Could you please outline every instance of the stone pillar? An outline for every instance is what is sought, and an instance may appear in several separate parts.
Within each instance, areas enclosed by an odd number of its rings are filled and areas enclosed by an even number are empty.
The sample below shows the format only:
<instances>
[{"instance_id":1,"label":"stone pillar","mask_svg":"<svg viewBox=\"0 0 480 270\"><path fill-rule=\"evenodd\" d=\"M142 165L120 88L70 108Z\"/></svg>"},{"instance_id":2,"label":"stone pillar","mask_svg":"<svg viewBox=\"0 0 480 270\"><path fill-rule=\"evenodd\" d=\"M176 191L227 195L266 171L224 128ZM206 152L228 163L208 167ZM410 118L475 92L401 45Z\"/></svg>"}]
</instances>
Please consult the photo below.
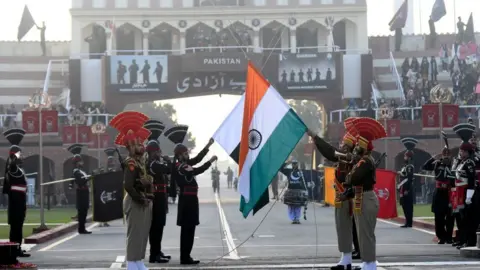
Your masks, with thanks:
<instances>
[{"instance_id":1,"label":"stone pillar","mask_svg":"<svg viewBox=\"0 0 480 270\"><path fill-rule=\"evenodd\" d=\"M253 33L253 40L254 52L256 53L260 53L262 51L260 43L260 30L255 30Z\"/></svg>"},{"instance_id":2,"label":"stone pillar","mask_svg":"<svg viewBox=\"0 0 480 270\"><path fill-rule=\"evenodd\" d=\"M296 38L296 31L291 29L290 32L290 52L292 53L296 53L296 46L297 48L296 41L297 41Z\"/></svg>"},{"instance_id":3,"label":"stone pillar","mask_svg":"<svg viewBox=\"0 0 480 270\"><path fill-rule=\"evenodd\" d=\"M149 55L149 32L143 32L143 55Z\"/></svg>"},{"instance_id":4,"label":"stone pillar","mask_svg":"<svg viewBox=\"0 0 480 270\"><path fill-rule=\"evenodd\" d=\"M185 32L181 32L180 35L180 50L181 54L184 54L185 53L186 45L186 34Z\"/></svg>"}]
</instances>

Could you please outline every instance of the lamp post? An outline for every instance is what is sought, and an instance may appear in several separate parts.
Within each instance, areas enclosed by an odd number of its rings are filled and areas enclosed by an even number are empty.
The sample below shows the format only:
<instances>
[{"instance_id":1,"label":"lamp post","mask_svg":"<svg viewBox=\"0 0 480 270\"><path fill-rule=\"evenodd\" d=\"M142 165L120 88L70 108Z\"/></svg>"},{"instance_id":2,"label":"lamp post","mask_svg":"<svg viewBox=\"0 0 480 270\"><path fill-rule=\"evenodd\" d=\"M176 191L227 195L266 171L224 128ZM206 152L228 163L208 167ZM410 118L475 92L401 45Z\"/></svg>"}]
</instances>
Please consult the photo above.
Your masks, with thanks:
<instances>
[{"instance_id":1,"label":"lamp post","mask_svg":"<svg viewBox=\"0 0 480 270\"><path fill-rule=\"evenodd\" d=\"M44 231L49 229L48 228L45 223L44 204L44 193L43 164L43 138L42 134L43 128L43 123L42 110L50 107L51 103L50 98L46 92L42 92L34 95L32 98L31 106L33 105L34 108L38 109L39 115L38 119L39 119L38 123L39 137L39 169L38 174L40 185L40 226L33 231L38 232Z\"/></svg>"},{"instance_id":2,"label":"lamp post","mask_svg":"<svg viewBox=\"0 0 480 270\"><path fill-rule=\"evenodd\" d=\"M101 135L105 133L106 131L106 125L101 122L97 122L97 123L91 126L91 130L92 134L95 134L97 138L97 152L98 168L102 167L101 166L101 161L100 163L101 157Z\"/></svg>"}]
</instances>

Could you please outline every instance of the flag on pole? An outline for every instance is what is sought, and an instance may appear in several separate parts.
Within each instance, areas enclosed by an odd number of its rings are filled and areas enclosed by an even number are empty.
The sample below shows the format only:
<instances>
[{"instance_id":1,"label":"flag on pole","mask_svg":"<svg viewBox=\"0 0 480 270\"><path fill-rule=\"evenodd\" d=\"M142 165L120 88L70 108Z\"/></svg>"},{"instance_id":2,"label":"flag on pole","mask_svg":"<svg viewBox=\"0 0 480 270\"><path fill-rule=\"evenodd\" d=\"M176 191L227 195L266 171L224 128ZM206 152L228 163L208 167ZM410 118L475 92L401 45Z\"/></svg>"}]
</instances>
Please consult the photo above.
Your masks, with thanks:
<instances>
[{"instance_id":1,"label":"flag on pole","mask_svg":"<svg viewBox=\"0 0 480 270\"><path fill-rule=\"evenodd\" d=\"M20 23L18 29L17 37L18 41L21 41L24 37L31 29L32 27L36 25L34 20L29 10L27 5L25 5Z\"/></svg>"},{"instance_id":2,"label":"flag on pole","mask_svg":"<svg viewBox=\"0 0 480 270\"><path fill-rule=\"evenodd\" d=\"M469 17L468 21L466 25L464 36L464 42L466 43L471 42L476 43L474 28L473 16L472 12Z\"/></svg>"},{"instance_id":3,"label":"flag on pole","mask_svg":"<svg viewBox=\"0 0 480 270\"><path fill-rule=\"evenodd\" d=\"M395 14L391 21L389 23L390 31L394 31L397 29L406 27L405 26L408 15L408 0L405 0L404 3L403 3Z\"/></svg>"},{"instance_id":4,"label":"flag on pole","mask_svg":"<svg viewBox=\"0 0 480 270\"><path fill-rule=\"evenodd\" d=\"M242 129L243 111L244 107L245 95L242 95L239 101L212 137L229 155L238 165L239 163L239 154L240 144ZM253 215L255 215L261 208L269 203L269 193L267 188L262 196L253 209ZM235 176L238 176L238 168L236 170Z\"/></svg>"},{"instance_id":5,"label":"flag on pole","mask_svg":"<svg viewBox=\"0 0 480 270\"><path fill-rule=\"evenodd\" d=\"M436 0L433 6L431 14L431 19L435 22L439 21L440 19L446 15L446 7L444 1L445 0Z\"/></svg>"},{"instance_id":6,"label":"flag on pole","mask_svg":"<svg viewBox=\"0 0 480 270\"><path fill-rule=\"evenodd\" d=\"M245 218L260 200L278 171L305 133L307 129L304 123L276 90L260 73L254 66L252 62L249 62L247 70L246 88L244 102L242 129L240 140L239 159L239 178L238 189L242 196L240 210Z\"/></svg>"}]
</instances>

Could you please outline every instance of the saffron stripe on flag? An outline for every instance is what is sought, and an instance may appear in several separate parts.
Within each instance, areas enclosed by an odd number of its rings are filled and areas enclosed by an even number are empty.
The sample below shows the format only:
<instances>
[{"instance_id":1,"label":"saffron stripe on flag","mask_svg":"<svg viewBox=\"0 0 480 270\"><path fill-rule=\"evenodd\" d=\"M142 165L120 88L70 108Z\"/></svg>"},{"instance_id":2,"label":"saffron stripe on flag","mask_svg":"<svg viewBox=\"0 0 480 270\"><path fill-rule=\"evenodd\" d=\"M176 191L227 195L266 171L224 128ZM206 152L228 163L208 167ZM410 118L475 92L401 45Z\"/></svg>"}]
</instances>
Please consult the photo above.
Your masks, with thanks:
<instances>
[{"instance_id":1,"label":"saffron stripe on flag","mask_svg":"<svg viewBox=\"0 0 480 270\"><path fill-rule=\"evenodd\" d=\"M253 65L249 60L247 71L246 86L244 106L243 117L242 130L240 144L239 167L240 176L242 173L244 164L246 159L249 152L249 133L252 120L259 105L263 99L268 90L270 85L267 81L261 74Z\"/></svg>"}]
</instances>

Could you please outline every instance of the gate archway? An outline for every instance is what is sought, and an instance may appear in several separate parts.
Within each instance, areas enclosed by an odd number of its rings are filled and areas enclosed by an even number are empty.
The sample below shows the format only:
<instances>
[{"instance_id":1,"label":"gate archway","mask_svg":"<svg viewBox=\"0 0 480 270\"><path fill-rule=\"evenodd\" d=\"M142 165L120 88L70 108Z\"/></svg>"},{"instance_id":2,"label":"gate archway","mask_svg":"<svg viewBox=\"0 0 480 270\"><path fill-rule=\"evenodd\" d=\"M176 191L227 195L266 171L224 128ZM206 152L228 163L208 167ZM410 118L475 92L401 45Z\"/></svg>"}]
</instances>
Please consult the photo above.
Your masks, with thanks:
<instances>
[{"instance_id":1,"label":"gate archway","mask_svg":"<svg viewBox=\"0 0 480 270\"><path fill-rule=\"evenodd\" d=\"M26 157L23 162L23 167L26 174L33 173L38 173L35 175L27 176L27 179L34 179L35 183L34 187L35 199L36 203L38 204L40 200L40 174L39 176L40 170L40 156L37 154L30 156ZM52 181L56 179L55 168L55 162L51 159L45 156L42 156L43 168L42 167L43 175L43 182L46 183ZM44 195L55 195L56 191L53 185L48 185L45 191Z\"/></svg>"}]
</instances>

